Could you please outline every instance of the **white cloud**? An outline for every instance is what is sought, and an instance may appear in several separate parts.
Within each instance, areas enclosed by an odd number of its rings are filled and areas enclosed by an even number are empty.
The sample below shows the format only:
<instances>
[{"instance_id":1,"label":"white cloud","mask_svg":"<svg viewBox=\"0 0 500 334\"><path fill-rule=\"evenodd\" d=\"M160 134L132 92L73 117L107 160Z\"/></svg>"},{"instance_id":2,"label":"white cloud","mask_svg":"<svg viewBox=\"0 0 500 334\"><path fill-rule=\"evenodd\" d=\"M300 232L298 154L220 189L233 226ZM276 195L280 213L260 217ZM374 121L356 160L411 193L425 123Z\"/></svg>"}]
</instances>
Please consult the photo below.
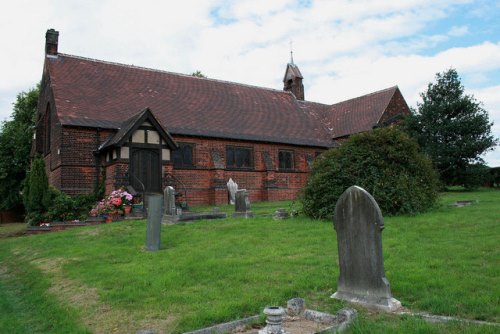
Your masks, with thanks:
<instances>
[{"instance_id":1,"label":"white cloud","mask_svg":"<svg viewBox=\"0 0 500 334\"><path fill-rule=\"evenodd\" d=\"M447 19L464 4L474 2L469 0L350 1L346 0L314 1L305 7L292 0L247 0L243 1L213 0L202 1L184 0L180 2L144 0L139 3L131 0L86 1L50 0L29 1L19 0L0 3L0 30L10 33L0 57L0 121L9 114L17 93L35 85L41 79L45 30L52 27L60 31L60 52L184 73L200 70L209 77L281 89L284 70L289 57L289 41L293 40L294 57L305 78L306 98L330 104L398 84L409 104L414 105L429 81L433 81L435 74L454 66L464 79L464 85L488 106L495 124L494 132L500 137L500 108L495 97L499 82L490 73L500 69L500 41L476 42L467 47L451 48L435 54L424 51L466 35L471 36L470 27L463 24L454 24L435 31L427 29L442 19ZM485 17L492 12L492 5L480 0L473 5L477 10L471 14Z\"/></svg>"},{"instance_id":2,"label":"white cloud","mask_svg":"<svg viewBox=\"0 0 500 334\"><path fill-rule=\"evenodd\" d=\"M469 30L467 26L454 26L448 31L448 35L452 36L453 37L460 37L469 34Z\"/></svg>"}]
</instances>

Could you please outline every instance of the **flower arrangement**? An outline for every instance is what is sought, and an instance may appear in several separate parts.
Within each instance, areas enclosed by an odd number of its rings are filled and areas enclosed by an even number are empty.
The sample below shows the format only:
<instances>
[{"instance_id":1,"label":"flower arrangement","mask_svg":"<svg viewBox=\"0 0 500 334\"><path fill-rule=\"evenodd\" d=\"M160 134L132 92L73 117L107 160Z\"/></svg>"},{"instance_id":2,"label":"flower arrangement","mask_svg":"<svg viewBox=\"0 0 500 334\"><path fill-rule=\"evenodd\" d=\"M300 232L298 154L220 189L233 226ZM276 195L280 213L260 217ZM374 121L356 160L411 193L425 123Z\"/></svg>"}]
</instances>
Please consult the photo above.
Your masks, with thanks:
<instances>
[{"instance_id":1,"label":"flower arrangement","mask_svg":"<svg viewBox=\"0 0 500 334\"><path fill-rule=\"evenodd\" d=\"M90 212L90 216L96 216L108 214L122 214L124 211L124 207L130 205L133 199L132 195L123 189L113 190L109 196L102 200L96 203L96 205L92 208Z\"/></svg>"}]
</instances>

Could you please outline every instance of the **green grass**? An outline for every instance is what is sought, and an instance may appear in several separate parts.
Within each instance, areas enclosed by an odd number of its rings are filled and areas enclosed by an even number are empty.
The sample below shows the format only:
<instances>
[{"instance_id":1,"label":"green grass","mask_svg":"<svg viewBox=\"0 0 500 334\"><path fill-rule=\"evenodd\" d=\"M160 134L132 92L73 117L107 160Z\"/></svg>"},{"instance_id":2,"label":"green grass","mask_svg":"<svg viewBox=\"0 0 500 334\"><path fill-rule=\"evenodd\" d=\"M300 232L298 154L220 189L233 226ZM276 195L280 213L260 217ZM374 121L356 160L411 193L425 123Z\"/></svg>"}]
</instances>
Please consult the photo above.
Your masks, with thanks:
<instances>
[{"instance_id":1,"label":"green grass","mask_svg":"<svg viewBox=\"0 0 500 334\"><path fill-rule=\"evenodd\" d=\"M5 238L24 235L27 225L24 223L8 223L6 224L0 224L0 239Z\"/></svg>"},{"instance_id":2,"label":"green grass","mask_svg":"<svg viewBox=\"0 0 500 334\"><path fill-rule=\"evenodd\" d=\"M146 328L179 333L259 313L267 304L285 304L288 299L298 296L305 298L309 307L333 313L347 304L328 298L335 291L338 274L336 237L331 222L311 220L301 216L284 221L273 221L269 216L278 208L297 208L299 203L285 202L251 203L257 218L216 220L162 227L162 249L157 252L144 252L145 221L121 222L26 237L2 239L0 243L0 333L79 333L84 331L107 333L133 333ZM500 323L500 247L498 242L500 233L500 191L482 190L473 193L459 192L447 193L442 199L442 205L431 212L416 216L387 217L383 240L386 275L390 281L393 295L411 310ZM492 327L452 324L431 324L417 318L370 314L360 309L360 316L350 333L473 333L494 332ZM455 200L479 200L476 205L454 209L448 205ZM232 212L232 208L223 205L220 210ZM202 212L210 208L194 208Z\"/></svg>"}]
</instances>

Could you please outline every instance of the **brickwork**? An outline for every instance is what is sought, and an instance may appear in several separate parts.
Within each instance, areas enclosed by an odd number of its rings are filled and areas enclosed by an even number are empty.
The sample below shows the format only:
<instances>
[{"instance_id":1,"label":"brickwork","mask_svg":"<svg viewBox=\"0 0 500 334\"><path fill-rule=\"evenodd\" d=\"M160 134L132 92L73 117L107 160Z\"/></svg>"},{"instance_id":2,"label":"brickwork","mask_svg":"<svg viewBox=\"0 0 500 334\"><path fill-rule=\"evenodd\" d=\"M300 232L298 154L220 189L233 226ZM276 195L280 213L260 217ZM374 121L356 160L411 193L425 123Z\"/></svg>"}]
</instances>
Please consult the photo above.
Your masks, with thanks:
<instances>
[{"instance_id":1,"label":"brickwork","mask_svg":"<svg viewBox=\"0 0 500 334\"><path fill-rule=\"evenodd\" d=\"M170 181L182 195L182 199L190 205L201 204L227 204L227 191L226 184L230 177L238 184L240 189L248 189L250 201L281 200L296 198L306 183L311 159L325 148L296 146L292 145L232 140L214 139L172 135L177 142L194 144L193 159L194 166L187 168L176 168L169 162L163 162L163 188ZM105 157L96 158L94 152L114 131L82 127L59 127L56 116L52 114L50 150L45 156L46 165L50 184L69 194L80 194L93 192L97 183L97 176L103 168L106 176L106 193L129 184L128 175L129 163L128 159L119 159L106 162ZM246 169L226 168L226 146L233 146L250 148L252 153L253 166ZM406 104L401 94L396 94L382 117L382 122L400 113ZM293 151L293 169L285 171L279 170L279 150ZM213 151L215 151L219 161L214 164Z\"/></svg>"},{"instance_id":2,"label":"brickwork","mask_svg":"<svg viewBox=\"0 0 500 334\"><path fill-rule=\"evenodd\" d=\"M324 149L265 143L247 142L230 140L210 139L191 137L174 136L175 141L194 144L194 166L190 168L178 169L174 167L172 173L177 182L177 188L183 195L189 204L220 204L227 203L227 193L226 184L230 177L237 183L240 189L246 188L249 192L250 201L294 199L305 185L309 170L309 166L306 156L315 156L315 153ZM251 148L253 153L253 168L242 170L227 168L215 168L210 153L212 149L216 149L225 167L226 149L227 145ZM278 158L278 150L288 150L294 153L294 167L291 171L283 172L278 170L279 163ZM264 151L271 160L271 171L264 160Z\"/></svg>"},{"instance_id":3,"label":"brickwork","mask_svg":"<svg viewBox=\"0 0 500 334\"><path fill-rule=\"evenodd\" d=\"M183 196L183 200L191 204L222 204L227 202L227 191L226 184L230 177L237 182L240 188L248 189L250 201L294 199L305 184L309 170L307 156L313 156L322 149L285 145L179 136L174 136L175 141L194 144L193 161L195 165L191 168L176 169L170 162L163 162L163 188L170 181ZM106 178L106 192L108 193L119 187L128 185L128 176L129 160L119 159L106 162L104 156L97 160L94 153L101 143L113 133L109 130L98 130L91 128L65 127L61 132L62 140L55 140L51 153L46 156L47 162L56 160L51 157L56 154L63 163L59 163L56 168L46 167L50 184L71 195L92 192L95 188L99 171L104 168ZM251 148L253 153L253 167L245 170L225 168L226 150L227 145L246 147ZM294 169L288 172L279 171L278 150L288 150L293 152ZM218 169L214 164L211 153L214 148L221 160ZM269 159L266 166L264 155Z\"/></svg>"},{"instance_id":4,"label":"brickwork","mask_svg":"<svg viewBox=\"0 0 500 334\"><path fill-rule=\"evenodd\" d=\"M405 116L410 114L409 108L404 98L399 90L396 90L388 106L384 112L379 122L379 123L383 123L399 115Z\"/></svg>"}]
</instances>

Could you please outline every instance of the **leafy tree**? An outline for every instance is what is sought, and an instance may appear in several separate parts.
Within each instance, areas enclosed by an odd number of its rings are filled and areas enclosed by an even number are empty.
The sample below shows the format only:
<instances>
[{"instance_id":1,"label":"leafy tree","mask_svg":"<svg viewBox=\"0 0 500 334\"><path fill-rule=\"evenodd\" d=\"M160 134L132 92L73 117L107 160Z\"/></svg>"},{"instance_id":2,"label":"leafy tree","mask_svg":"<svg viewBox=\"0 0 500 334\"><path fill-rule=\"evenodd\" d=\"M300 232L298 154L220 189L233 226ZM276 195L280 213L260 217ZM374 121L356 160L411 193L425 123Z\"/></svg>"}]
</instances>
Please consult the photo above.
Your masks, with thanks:
<instances>
[{"instance_id":1,"label":"leafy tree","mask_svg":"<svg viewBox=\"0 0 500 334\"><path fill-rule=\"evenodd\" d=\"M384 215L402 214L406 213L411 214L423 211L434 205L438 194L438 177L429 158L421 153L417 143L406 134L395 128L380 128L369 132L352 136L338 148L331 149L319 156L313 165L302 199L304 212L308 215L317 218L327 218L332 217L336 202L342 193L352 185L357 185L367 190L376 200Z\"/></svg>"},{"instance_id":2,"label":"leafy tree","mask_svg":"<svg viewBox=\"0 0 500 334\"><path fill-rule=\"evenodd\" d=\"M197 77L203 78L207 78L208 77L204 75L200 70L197 70L191 74L192 76Z\"/></svg>"},{"instance_id":3,"label":"leafy tree","mask_svg":"<svg viewBox=\"0 0 500 334\"><path fill-rule=\"evenodd\" d=\"M428 84L427 91L421 94L422 102L417 104L417 110L413 110L413 114L406 120L406 126L411 136L415 138L423 149L432 159L440 175L442 182L447 185L465 185L466 181L467 175L476 174L478 170L477 165L484 163L480 155L490 150L496 145L496 141L491 132L492 123L489 122L488 113L482 108L482 104L471 95L466 95L458 75L455 69L450 69L445 72L436 74L436 82ZM475 171L467 171L471 168Z\"/></svg>"},{"instance_id":4,"label":"leafy tree","mask_svg":"<svg viewBox=\"0 0 500 334\"><path fill-rule=\"evenodd\" d=\"M43 158L39 157L35 157L32 162L30 171L26 179L23 194L23 200L25 208L27 212L27 221L32 225L38 223L42 218L43 214L47 212L52 200L49 190L48 180L45 169L45 164Z\"/></svg>"},{"instance_id":5,"label":"leafy tree","mask_svg":"<svg viewBox=\"0 0 500 334\"><path fill-rule=\"evenodd\" d=\"M12 119L3 122L0 131L0 210L12 208L22 203L22 199L20 194L22 187L22 183L26 176L26 172L29 163L34 121L39 93L39 87L28 90L28 92L22 92L17 95L17 99L14 105Z\"/></svg>"}]
</instances>

